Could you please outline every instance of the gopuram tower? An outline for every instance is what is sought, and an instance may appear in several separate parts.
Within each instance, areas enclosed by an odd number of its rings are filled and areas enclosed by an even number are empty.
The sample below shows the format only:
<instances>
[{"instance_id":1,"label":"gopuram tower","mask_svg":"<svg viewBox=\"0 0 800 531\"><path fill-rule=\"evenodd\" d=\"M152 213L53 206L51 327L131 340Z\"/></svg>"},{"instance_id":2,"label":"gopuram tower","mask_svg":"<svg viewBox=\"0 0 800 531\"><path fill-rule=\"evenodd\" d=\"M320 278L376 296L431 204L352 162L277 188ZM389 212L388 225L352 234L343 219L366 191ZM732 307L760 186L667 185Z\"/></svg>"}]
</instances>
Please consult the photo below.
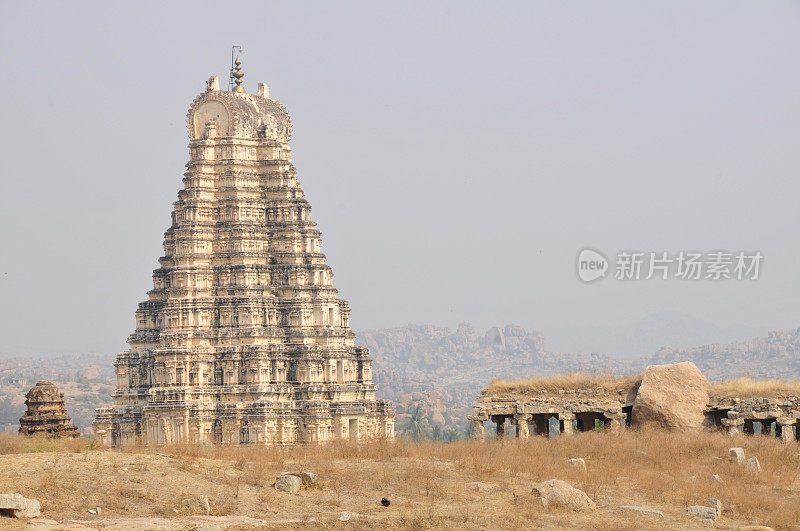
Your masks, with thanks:
<instances>
[{"instance_id":1,"label":"gopuram tower","mask_svg":"<svg viewBox=\"0 0 800 531\"><path fill-rule=\"evenodd\" d=\"M117 383L113 407L99 408L92 428L101 443L117 446L132 443L157 444L208 441L223 444L285 444L394 437L394 415L389 401L376 400L368 349L357 346L349 324L350 308L332 285L332 272L320 250L321 234L310 217L310 206L300 187L289 144L292 128L290 116L282 104L270 98L268 86L259 82L257 95L244 92L239 57L231 74L233 90L221 91L217 75L208 79L206 91L195 98L188 112L189 161L172 215L172 223L164 238L164 255L153 275L153 288L136 312L136 329L128 339L130 349L118 354L115 364Z\"/></svg>"}]
</instances>

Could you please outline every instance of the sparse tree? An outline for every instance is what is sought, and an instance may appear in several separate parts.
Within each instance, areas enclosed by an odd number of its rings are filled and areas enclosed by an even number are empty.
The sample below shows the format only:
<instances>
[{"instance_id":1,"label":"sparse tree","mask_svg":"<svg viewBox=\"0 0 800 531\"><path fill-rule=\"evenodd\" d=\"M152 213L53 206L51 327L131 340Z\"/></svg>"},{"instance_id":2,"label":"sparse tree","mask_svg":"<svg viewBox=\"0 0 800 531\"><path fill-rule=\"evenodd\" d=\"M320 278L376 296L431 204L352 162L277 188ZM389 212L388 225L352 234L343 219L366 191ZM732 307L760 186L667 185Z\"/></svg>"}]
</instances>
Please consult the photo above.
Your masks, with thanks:
<instances>
[{"instance_id":1,"label":"sparse tree","mask_svg":"<svg viewBox=\"0 0 800 531\"><path fill-rule=\"evenodd\" d=\"M413 440L418 441L426 439L428 435L428 429L429 425L426 411L421 405L417 405L411 414L411 417L408 425L408 429Z\"/></svg>"}]
</instances>

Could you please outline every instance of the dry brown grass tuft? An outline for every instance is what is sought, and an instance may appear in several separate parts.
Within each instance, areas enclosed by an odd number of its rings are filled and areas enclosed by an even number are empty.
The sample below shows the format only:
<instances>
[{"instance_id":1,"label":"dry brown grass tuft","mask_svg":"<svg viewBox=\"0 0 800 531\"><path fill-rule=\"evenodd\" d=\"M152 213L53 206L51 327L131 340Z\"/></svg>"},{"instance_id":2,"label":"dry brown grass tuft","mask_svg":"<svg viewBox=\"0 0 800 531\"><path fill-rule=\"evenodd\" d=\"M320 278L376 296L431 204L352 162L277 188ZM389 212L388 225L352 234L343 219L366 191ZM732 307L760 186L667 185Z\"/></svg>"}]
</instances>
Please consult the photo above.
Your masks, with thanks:
<instances>
[{"instance_id":1,"label":"dry brown grass tuft","mask_svg":"<svg viewBox=\"0 0 800 531\"><path fill-rule=\"evenodd\" d=\"M779 379L759 380L755 380L748 377L744 377L734 379L721 381L714 384L710 392L710 396L714 399L763 397L776 398L800 395L800 380Z\"/></svg>"},{"instance_id":2,"label":"dry brown grass tuft","mask_svg":"<svg viewBox=\"0 0 800 531\"><path fill-rule=\"evenodd\" d=\"M625 376L601 375L582 372L568 373L549 377L531 376L521 379L509 381L500 379L493 380L483 394L535 394L541 392L553 393L562 390L587 390L591 391L600 388L605 392L616 393L621 389L625 395L635 392L641 382L642 376Z\"/></svg>"},{"instance_id":3,"label":"dry brown grass tuft","mask_svg":"<svg viewBox=\"0 0 800 531\"><path fill-rule=\"evenodd\" d=\"M547 393L555 393L560 390L571 391L580 390L590 392L600 388L603 392L614 394L620 390L632 400L642 380L642 375L623 376L601 375L577 372L547 377L533 376L511 381L500 379L493 380L482 394L487 395L516 395L537 394L543 391ZM748 377L743 377L714 383L709 393L711 399L767 397L765 398L780 398L800 395L800 380L778 379L755 380Z\"/></svg>"},{"instance_id":4,"label":"dry brown grass tuft","mask_svg":"<svg viewBox=\"0 0 800 531\"><path fill-rule=\"evenodd\" d=\"M17 434L4 433L0 433L0 455L7 454L53 452L63 451L64 452L82 452L94 447L94 440L89 438L58 438L43 436L21 436Z\"/></svg>"}]
</instances>

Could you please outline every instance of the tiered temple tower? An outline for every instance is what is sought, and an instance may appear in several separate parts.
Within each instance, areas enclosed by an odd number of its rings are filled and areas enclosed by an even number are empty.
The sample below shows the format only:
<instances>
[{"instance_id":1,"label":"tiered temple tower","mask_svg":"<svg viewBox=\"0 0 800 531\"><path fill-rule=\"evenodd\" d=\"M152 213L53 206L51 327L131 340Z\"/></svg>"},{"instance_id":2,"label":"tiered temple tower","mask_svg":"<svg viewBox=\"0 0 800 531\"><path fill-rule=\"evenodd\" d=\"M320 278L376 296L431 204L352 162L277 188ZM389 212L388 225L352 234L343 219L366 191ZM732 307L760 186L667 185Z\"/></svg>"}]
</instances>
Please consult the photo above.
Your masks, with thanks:
<instances>
[{"instance_id":1,"label":"tiered temple tower","mask_svg":"<svg viewBox=\"0 0 800 531\"><path fill-rule=\"evenodd\" d=\"M322 236L310 216L310 206L299 185L290 150L291 118L281 103L269 97L269 87L259 82L257 94L247 94L241 85L242 71L237 57L232 91L220 91L218 76L210 77L206 90L193 101L188 114L190 159L164 241L164 255L153 275L154 287L136 311L136 331L127 339L131 349L119 354L115 363L117 382L114 407L99 408L93 426L97 438L105 444L194 442L280 444L348 439L353 441L394 437L394 415L389 401L376 400L368 349L356 346L349 322L350 308L332 285L332 272L320 250Z\"/></svg>"}]
</instances>

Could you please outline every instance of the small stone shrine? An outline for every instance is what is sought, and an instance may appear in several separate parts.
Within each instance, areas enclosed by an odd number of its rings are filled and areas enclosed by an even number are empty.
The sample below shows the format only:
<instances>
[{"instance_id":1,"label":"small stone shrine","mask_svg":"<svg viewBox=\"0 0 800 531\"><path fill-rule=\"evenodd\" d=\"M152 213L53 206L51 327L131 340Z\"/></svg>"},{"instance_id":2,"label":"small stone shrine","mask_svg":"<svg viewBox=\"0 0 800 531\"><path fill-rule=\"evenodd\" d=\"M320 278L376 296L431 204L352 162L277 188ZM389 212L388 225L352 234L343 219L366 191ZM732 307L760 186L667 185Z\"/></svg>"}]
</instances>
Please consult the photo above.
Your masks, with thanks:
<instances>
[{"instance_id":1,"label":"small stone shrine","mask_svg":"<svg viewBox=\"0 0 800 531\"><path fill-rule=\"evenodd\" d=\"M77 426L71 422L71 418L67 413L62 392L50 381L42 380L27 392L25 403L27 407L25 415L20 418L20 426L19 433L25 435L45 434L56 437L76 437L80 435Z\"/></svg>"}]
</instances>

